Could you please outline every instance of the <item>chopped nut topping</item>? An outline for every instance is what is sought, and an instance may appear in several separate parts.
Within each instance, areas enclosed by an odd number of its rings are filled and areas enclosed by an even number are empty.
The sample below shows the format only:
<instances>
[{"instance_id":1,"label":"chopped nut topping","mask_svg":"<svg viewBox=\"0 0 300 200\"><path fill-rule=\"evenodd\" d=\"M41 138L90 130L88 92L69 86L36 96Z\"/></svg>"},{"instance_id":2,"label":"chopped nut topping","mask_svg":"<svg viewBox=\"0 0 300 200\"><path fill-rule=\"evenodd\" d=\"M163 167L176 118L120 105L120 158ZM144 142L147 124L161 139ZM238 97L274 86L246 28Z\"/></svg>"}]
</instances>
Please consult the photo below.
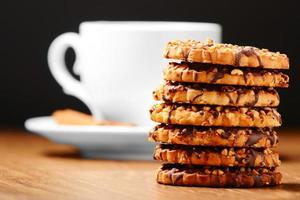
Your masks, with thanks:
<instances>
[{"instance_id":1,"label":"chopped nut topping","mask_svg":"<svg viewBox=\"0 0 300 200\"><path fill-rule=\"evenodd\" d=\"M212 174L215 175L222 175L225 173L223 171L219 169L214 169L216 170L213 170Z\"/></svg>"},{"instance_id":2,"label":"chopped nut topping","mask_svg":"<svg viewBox=\"0 0 300 200\"><path fill-rule=\"evenodd\" d=\"M220 111L219 112L222 110L222 107L218 106L217 108L216 106L216 111Z\"/></svg>"},{"instance_id":3,"label":"chopped nut topping","mask_svg":"<svg viewBox=\"0 0 300 200\"><path fill-rule=\"evenodd\" d=\"M231 148L228 153L229 156L235 155L234 149Z\"/></svg>"},{"instance_id":4,"label":"chopped nut topping","mask_svg":"<svg viewBox=\"0 0 300 200\"><path fill-rule=\"evenodd\" d=\"M195 113L198 109L194 106L191 107L192 111L195 111Z\"/></svg>"},{"instance_id":5,"label":"chopped nut topping","mask_svg":"<svg viewBox=\"0 0 300 200\"><path fill-rule=\"evenodd\" d=\"M206 106L204 106L203 109L205 111L209 111L210 109L210 107Z\"/></svg>"},{"instance_id":6,"label":"chopped nut topping","mask_svg":"<svg viewBox=\"0 0 300 200\"><path fill-rule=\"evenodd\" d=\"M259 175L259 171L258 173L254 168L252 171L254 175Z\"/></svg>"},{"instance_id":7,"label":"chopped nut topping","mask_svg":"<svg viewBox=\"0 0 300 200\"><path fill-rule=\"evenodd\" d=\"M236 152L239 154L244 154L246 151L246 149L244 148L240 149Z\"/></svg>"},{"instance_id":8,"label":"chopped nut topping","mask_svg":"<svg viewBox=\"0 0 300 200\"><path fill-rule=\"evenodd\" d=\"M237 69L233 69L231 72L231 75L243 75L243 72L241 70Z\"/></svg>"},{"instance_id":9,"label":"chopped nut topping","mask_svg":"<svg viewBox=\"0 0 300 200\"><path fill-rule=\"evenodd\" d=\"M262 172L264 173L268 173L270 171L268 169L264 168L263 168Z\"/></svg>"},{"instance_id":10,"label":"chopped nut topping","mask_svg":"<svg viewBox=\"0 0 300 200\"><path fill-rule=\"evenodd\" d=\"M225 173L221 170L218 170L218 175L223 175Z\"/></svg>"},{"instance_id":11,"label":"chopped nut topping","mask_svg":"<svg viewBox=\"0 0 300 200\"><path fill-rule=\"evenodd\" d=\"M221 152L222 155L227 156L228 154L228 150L227 149L223 149Z\"/></svg>"},{"instance_id":12,"label":"chopped nut topping","mask_svg":"<svg viewBox=\"0 0 300 200\"><path fill-rule=\"evenodd\" d=\"M225 132L223 129L218 129L217 128L216 133L220 135Z\"/></svg>"},{"instance_id":13,"label":"chopped nut topping","mask_svg":"<svg viewBox=\"0 0 300 200\"><path fill-rule=\"evenodd\" d=\"M264 150L264 153L267 154L271 154L272 153L271 149L268 148Z\"/></svg>"},{"instance_id":14,"label":"chopped nut topping","mask_svg":"<svg viewBox=\"0 0 300 200\"><path fill-rule=\"evenodd\" d=\"M207 38L207 44L213 44L215 42L213 40L209 38L208 40Z\"/></svg>"},{"instance_id":15,"label":"chopped nut topping","mask_svg":"<svg viewBox=\"0 0 300 200\"><path fill-rule=\"evenodd\" d=\"M249 108L243 107L241 108L240 109L243 114L244 114L249 110L247 109Z\"/></svg>"}]
</instances>

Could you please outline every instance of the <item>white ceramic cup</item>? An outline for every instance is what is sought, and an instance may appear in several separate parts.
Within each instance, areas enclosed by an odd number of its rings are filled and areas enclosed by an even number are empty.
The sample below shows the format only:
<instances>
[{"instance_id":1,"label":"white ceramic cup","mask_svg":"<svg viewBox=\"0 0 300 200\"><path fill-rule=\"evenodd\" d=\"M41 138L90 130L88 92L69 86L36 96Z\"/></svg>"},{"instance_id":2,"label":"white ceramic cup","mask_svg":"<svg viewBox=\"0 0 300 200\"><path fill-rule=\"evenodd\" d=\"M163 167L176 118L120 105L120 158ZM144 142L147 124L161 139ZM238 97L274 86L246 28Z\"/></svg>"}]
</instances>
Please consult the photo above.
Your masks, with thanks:
<instances>
[{"instance_id":1,"label":"white ceramic cup","mask_svg":"<svg viewBox=\"0 0 300 200\"><path fill-rule=\"evenodd\" d=\"M171 40L178 39L182 40L193 39L203 41L210 38L217 42L221 41L221 28L219 24L205 23L183 22L122 22L98 21L96 22L84 22L80 24L79 33L65 33L57 37L50 46L48 53L48 63L51 72L66 94L73 95L85 103L91 111L94 117L101 119L113 120L127 122L141 126L150 125L149 114L148 110L153 103L152 96L152 92L162 81L162 71L164 66L168 61L162 57L163 49L167 42ZM68 71L64 61L66 51L69 47L73 48L76 54L76 60L73 67L74 73L80 76L80 81L76 80Z\"/></svg>"}]
</instances>

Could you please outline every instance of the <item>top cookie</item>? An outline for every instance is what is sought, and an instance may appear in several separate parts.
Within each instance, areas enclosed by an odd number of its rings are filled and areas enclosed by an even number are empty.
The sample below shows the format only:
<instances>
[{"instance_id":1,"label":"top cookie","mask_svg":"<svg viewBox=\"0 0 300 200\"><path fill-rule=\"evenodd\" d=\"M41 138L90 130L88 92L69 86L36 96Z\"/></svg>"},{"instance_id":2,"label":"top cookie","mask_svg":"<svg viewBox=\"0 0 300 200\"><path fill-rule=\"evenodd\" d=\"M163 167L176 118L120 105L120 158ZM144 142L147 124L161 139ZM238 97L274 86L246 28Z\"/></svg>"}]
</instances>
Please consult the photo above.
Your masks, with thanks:
<instances>
[{"instance_id":1,"label":"top cookie","mask_svg":"<svg viewBox=\"0 0 300 200\"><path fill-rule=\"evenodd\" d=\"M286 54L281 54L278 52L271 52L267 49L260 49L255 47L247 46L240 46L229 44L219 44L215 43L211 40L209 40L205 43L193 40L182 41L176 40L168 43L164 51L164 57L166 58L173 59L190 62L196 62L217 64L228 65L239 67L259 67L269 69L289 69L289 60Z\"/></svg>"}]
</instances>

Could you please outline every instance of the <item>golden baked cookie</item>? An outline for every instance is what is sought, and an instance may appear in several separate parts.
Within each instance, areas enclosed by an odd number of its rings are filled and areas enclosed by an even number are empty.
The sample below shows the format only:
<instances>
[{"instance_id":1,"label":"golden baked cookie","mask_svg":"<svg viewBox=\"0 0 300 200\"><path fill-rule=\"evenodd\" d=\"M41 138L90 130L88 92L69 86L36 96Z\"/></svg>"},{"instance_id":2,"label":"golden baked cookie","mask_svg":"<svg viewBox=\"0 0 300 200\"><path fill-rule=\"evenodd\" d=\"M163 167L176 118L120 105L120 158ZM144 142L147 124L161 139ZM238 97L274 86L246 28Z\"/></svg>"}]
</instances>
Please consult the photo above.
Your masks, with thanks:
<instances>
[{"instance_id":1,"label":"golden baked cookie","mask_svg":"<svg viewBox=\"0 0 300 200\"><path fill-rule=\"evenodd\" d=\"M225 166L230 167L234 166L243 167L276 167L280 165L279 154L275 152L268 148L266 149L240 148L214 148L210 147L188 146L181 145L159 144L155 148L153 156L155 160L162 161L166 163L177 164L198 165L215 166Z\"/></svg>"},{"instance_id":2,"label":"golden baked cookie","mask_svg":"<svg viewBox=\"0 0 300 200\"><path fill-rule=\"evenodd\" d=\"M176 165L164 164L157 172L157 182L162 184L171 185L192 186L215 187L255 187L272 186L277 185L281 183L282 176L280 172L277 172L277 169L257 168L230 168L199 166L194 166Z\"/></svg>"},{"instance_id":3,"label":"golden baked cookie","mask_svg":"<svg viewBox=\"0 0 300 200\"><path fill-rule=\"evenodd\" d=\"M245 88L229 86L216 86L199 84L191 83L179 83L167 81L166 83L161 85L158 89L153 92L153 96L155 100L164 101L170 103L183 103L196 104L213 105L230 106L271 107L275 107L279 105L280 99L278 94L276 90L272 88Z\"/></svg>"},{"instance_id":4,"label":"golden baked cookie","mask_svg":"<svg viewBox=\"0 0 300 200\"><path fill-rule=\"evenodd\" d=\"M171 105L164 103L154 105L150 110L150 116L153 121L166 124L192 125L199 126L210 126L239 127L279 127L282 123L280 114L273 108L264 107L260 108L234 107L210 106L212 107L206 106L177 105L175 104Z\"/></svg>"},{"instance_id":5,"label":"golden baked cookie","mask_svg":"<svg viewBox=\"0 0 300 200\"><path fill-rule=\"evenodd\" d=\"M169 63L165 69L163 76L165 80L181 82L205 83L210 84L238 85L247 86L255 86L278 87L283 87L285 88L289 86L289 79L288 75L276 70L270 70L247 68L240 69L229 67L221 67L217 65L196 63Z\"/></svg>"},{"instance_id":6,"label":"golden baked cookie","mask_svg":"<svg viewBox=\"0 0 300 200\"><path fill-rule=\"evenodd\" d=\"M263 148L267 148L276 147L279 141L278 136L275 130L268 128L259 129L257 128L234 128L212 127L181 126L179 125L170 125L160 124L155 127L150 131L149 136L149 141L156 142L171 144L202 146L221 147L240 147Z\"/></svg>"},{"instance_id":7,"label":"golden baked cookie","mask_svg":"<svg viewBox=\"0 0 300 200\"><path fill-rule=\"evenodd\" d=\"M93 125L106 126L135 126L133 125L128 123L122 122L113 121L101 120L97 120L91 115L74 110L70 109L63 109L61 110L57 110L53 112L52 117L54 121L58 124L63 125L85 125L89 126L90 125L95 126Z\"/></svg>"},{"instance_id":8,"label":"golden baked cookie","mask_svg":"<svg viewBox=\"0 0 300 200\"><path fill-rule=\"evenodd\" d=\"M240 46L229 44L219 44L215 43L211 40L209 40L205 43L193 40L183 41L176 40L168 43L164 50L164 57L169 59L173 59L190 62L194 62L207 63L227 65L243 67L256 67L272 69L289 69L289 60L286 54L281 54L278 52L272 52L266 49L260 49L255 47L247 46Z\"/></svg>"}]
</instances>

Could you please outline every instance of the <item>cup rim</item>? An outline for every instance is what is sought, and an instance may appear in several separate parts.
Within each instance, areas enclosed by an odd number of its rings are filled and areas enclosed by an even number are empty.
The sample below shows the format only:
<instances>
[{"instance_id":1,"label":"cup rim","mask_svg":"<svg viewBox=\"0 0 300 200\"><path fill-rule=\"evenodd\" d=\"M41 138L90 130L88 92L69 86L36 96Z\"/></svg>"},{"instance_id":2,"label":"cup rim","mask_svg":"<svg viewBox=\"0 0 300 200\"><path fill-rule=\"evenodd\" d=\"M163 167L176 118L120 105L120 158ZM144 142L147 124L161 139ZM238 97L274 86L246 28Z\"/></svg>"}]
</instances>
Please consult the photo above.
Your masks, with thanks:
<instances>
[{"instance_id":1,"label":"cup rim","mask_svg":"<svg viewBox=\"0 0 300 200\"><path fill-rule=\"evenodd\" d=\"M86 29L101 30L114 30L123 31L121 30L128 31L218 31L220 32L222 28L220 24L215 23L201 22L195 22L173 21L85 21L87 22L82 22L79 27L80 32L81 31Z\"/></svg>"}]
</instances>

